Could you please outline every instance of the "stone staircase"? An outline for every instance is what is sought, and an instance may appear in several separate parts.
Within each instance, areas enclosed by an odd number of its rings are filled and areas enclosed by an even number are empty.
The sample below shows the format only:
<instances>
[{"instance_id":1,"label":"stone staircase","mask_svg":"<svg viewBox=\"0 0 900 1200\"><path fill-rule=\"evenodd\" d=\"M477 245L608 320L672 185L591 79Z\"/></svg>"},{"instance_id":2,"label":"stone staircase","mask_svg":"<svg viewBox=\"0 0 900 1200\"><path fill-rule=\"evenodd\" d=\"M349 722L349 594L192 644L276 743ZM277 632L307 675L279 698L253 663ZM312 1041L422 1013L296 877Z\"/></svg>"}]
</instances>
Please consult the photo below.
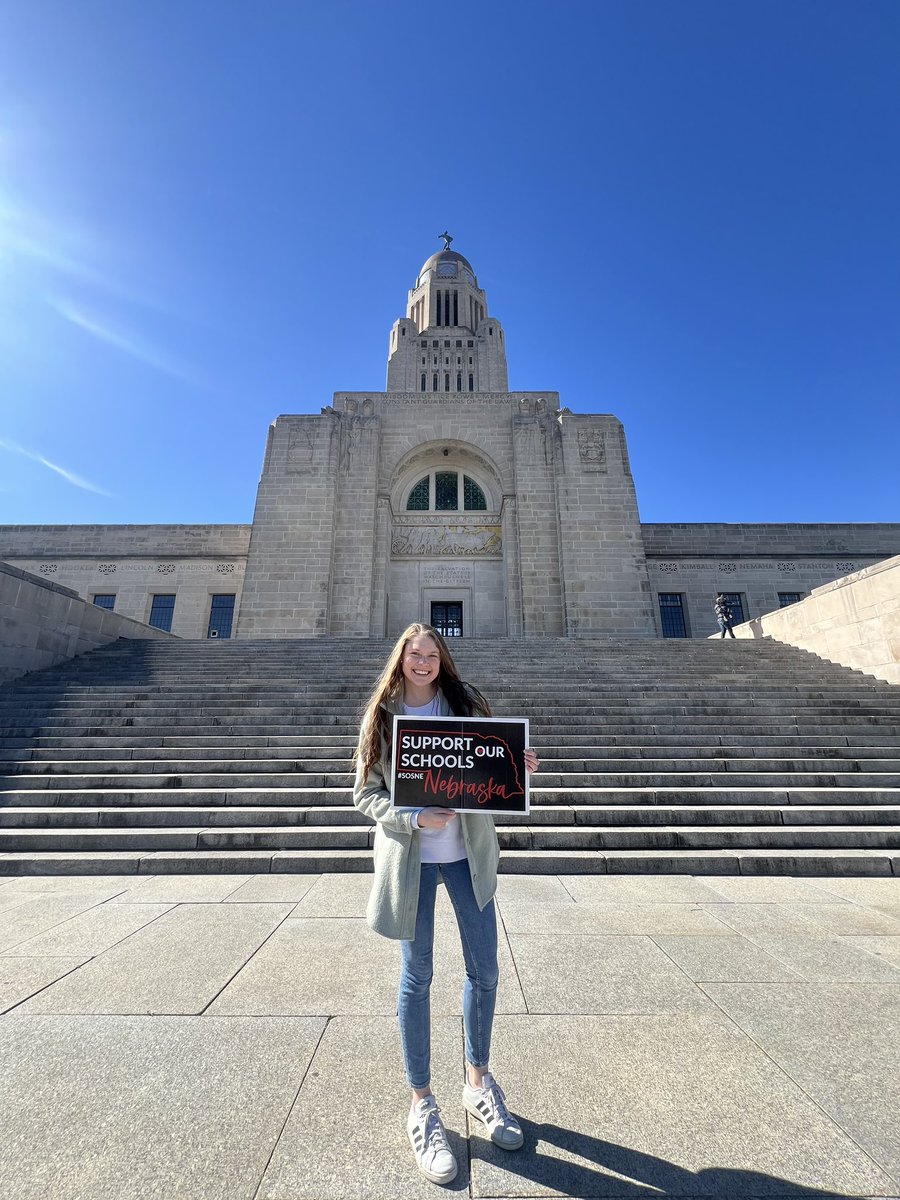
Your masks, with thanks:
<instances>
[{"instance_id":1,"label":"stone staircase","mask_svg":"<svg viewBox=\"0 0 900 1200\"><path fill-rule=\"evenodd\" d=\"M498 819L503 870L514 872L627 872L845 874L900 874L900 689L771 641L634 641L593 639L464 640L452 647L462 672L491 698L497 715L527 716L543 765L533 780L530 816ZM352 807L350 763L362 703L387 654L390 642L323 638L285 641L119 642L0 688L0 874L355 871L370 869L372 826Z\"/></svg>"}]
</instances>

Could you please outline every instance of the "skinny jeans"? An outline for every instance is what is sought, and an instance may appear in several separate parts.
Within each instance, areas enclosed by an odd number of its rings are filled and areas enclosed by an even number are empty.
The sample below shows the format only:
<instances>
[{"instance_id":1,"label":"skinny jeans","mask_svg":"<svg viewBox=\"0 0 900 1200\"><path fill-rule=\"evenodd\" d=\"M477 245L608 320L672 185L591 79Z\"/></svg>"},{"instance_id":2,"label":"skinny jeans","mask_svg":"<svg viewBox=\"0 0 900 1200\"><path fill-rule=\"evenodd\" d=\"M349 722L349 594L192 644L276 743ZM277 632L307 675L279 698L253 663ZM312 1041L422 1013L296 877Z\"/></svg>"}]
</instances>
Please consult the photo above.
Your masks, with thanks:
<instances>
[{"instance_id":1,"label":"skinny jeans","mask_svg":"<svg viewBox=\"0 0 900 1200\"><path fill-rule=\"evenodd\" d=\"M401 940L401 969L398 1000L398 1021L407 1079L411 1089L422 1089L430 1084L430 990L433 974L434 913L437 886L440 879L444 882L456 916L464 957L466 977L463 993L463 1013L466 1059L473 1066L486 1067L488 1063L498 980L496 912L493 899L481 911L474 896L468 859L464 858L452 863L422 863L414 940Z\"/></svg>"}]
</instances>

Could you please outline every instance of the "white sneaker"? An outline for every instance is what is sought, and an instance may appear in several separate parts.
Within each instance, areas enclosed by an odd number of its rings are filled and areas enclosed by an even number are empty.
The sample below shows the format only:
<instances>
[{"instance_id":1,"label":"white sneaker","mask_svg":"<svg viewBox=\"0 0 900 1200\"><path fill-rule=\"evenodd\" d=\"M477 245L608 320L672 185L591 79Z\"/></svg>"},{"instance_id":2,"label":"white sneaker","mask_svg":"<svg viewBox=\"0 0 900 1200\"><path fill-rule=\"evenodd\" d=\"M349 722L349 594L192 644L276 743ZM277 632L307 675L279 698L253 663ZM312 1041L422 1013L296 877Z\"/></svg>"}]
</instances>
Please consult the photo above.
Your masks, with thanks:
<instances>
[{"instance_id":1,"label":"white sneaker","mask_svg":"<svg viewBox=\"0 0 900 1200\"><path fill-rule=\"evenodd\" d=\"M420 1171L429 1181L443 1185L453 1180L457 1173L457 1162L450 1148L435 1096L426 1096L411 1108L407 1123L407 1130Z\"/></svg>"},{"instance_id":2,"label":"white sneaker","mask_svg":"<svg viewBox=\"0 0 900 1200\"><path fill-rule=\"evenodd\" d=\"M508 1111L505 1095L490 1073L486 1072L483 1078L483 1088L474 1088L466 1084L463 1091L463 1102L467 1111L484 1123L494 1144L506 1150L515 1150L523 1145L524 1135L517 1119Z\"/></svg>"}]
</instances>

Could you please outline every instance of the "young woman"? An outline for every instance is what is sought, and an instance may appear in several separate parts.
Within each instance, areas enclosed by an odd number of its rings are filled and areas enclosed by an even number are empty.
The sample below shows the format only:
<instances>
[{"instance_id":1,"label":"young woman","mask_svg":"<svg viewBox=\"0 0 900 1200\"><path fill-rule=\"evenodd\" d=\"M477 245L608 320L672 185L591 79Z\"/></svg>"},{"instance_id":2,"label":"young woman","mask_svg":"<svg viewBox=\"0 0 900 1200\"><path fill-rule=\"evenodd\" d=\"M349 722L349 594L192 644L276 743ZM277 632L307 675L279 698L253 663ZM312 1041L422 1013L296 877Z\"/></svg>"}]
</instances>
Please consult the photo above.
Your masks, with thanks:
<instances>
[{"instance_id":1,"label":"young woman","mask_svg":"<svg viewBox=\"0 0 900 1200\"><path fill-rule=\"evenodd\" d=\"M496 917L494 903L499 850L492 816L479 813L458 814L444 808L392 809L390 790L393 716L490 716L489 704L477 690L461 680L443 638L433 627L419 623L408 626L395 645L365 709L356 756L355 806L376 821L374 853L375 878L367 913L369 924L379 934L402 942L398 1019L406 1072L413 1098L406 1128L421 1172L434 1183L449 1183L458 1171L430 1084L430 993L436 888L440 880L446 886L459 926L466 968L463 1008L466 1059L465 1108L484 1123L495 1145L515 1151L524 1142L520 1125L507 1109L504 1094L487 1068L498 978ZM537 770L538 758L530 748L525 754L527 770Z\"/></svg>"}]
</instances>

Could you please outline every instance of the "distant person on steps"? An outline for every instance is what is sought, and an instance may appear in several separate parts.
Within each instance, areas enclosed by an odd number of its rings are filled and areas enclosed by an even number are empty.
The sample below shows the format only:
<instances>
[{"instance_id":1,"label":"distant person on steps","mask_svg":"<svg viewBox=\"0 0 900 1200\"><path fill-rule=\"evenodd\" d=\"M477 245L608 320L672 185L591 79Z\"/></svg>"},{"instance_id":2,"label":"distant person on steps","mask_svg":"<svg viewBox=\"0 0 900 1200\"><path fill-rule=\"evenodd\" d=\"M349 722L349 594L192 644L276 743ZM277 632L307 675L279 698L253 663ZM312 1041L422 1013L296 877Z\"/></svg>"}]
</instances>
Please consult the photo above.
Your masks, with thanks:
<instances>
[{"instance_id":1,"label":"distant person on steps","mask_svg":"<svg viewBox=\"0 0 900 1200\"><path fill-rule=\"evenodd\" d=\"M722 638L724 639L727 631L731 638L735 637L732 626L733 616L732 611L724 594L720 593L716 595L715 604L715 611L718 627Z\"/></svg>"}]
</instances>

